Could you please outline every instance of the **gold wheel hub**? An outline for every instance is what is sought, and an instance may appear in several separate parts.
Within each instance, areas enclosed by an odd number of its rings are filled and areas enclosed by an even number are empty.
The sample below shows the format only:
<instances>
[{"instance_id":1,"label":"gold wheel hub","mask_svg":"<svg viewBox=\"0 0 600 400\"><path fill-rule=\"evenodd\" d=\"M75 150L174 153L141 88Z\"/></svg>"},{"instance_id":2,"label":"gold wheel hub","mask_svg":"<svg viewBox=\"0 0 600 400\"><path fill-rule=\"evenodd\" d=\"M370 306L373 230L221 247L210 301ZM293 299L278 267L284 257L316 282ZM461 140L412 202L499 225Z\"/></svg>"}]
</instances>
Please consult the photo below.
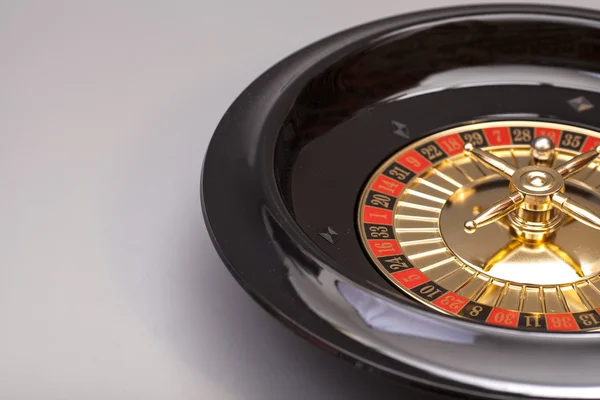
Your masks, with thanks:
<instances>
[{"instance_id":1,"label":"gold wheel hub","mask_svg":"<svg viewBox=\"0 0 600 400\"><path fill-rule=\"evenodd\" d=\"M548 239L562 224L564 214L552 206L552 195L565 190L565 182L563 178L556 170L542 166L529 166L518 169L511 178L510 189L517 192L524 198L518 210L508 213L507 218L515 234L523 241L531 243L539 243Z\"/></svg>"},{"instance_id":2,"label":"gold wheel hub","mask_svg":"<svg viewBox=\"0 0 600 400\"><path fill-rule=\"evenodd\" d=\"M564 180L561 175L553 169L547 167L529 166L518 169L512 177L511 182L512 187L516 190L527 196L535 198L551 196L564 188ZM547 201L548 205L551 201Z\"/></svg>"},{"instance_id":3,"label":"gold wheel hub","mask_svg":"<svg viewBox=\"0 0 600 400\"><path fill-rule=\"evenodd\" d=\"M576 157L561 165L556 169L547 167L549 160L554 160L553 145L547 145L551 140L545 137L539 137L543 140L537 140L532 143L531 154L531 159L534 165L519 168L492 154L475 148L471 143L467 143L463 149L466 154L502 176L510 179L511 194L507 197L498 201L487 209L479 214L475 219L465 222L465 232L474 233L478 226L486 225L508 215L514 230L524 241L535 243L539 243L547 239L560 225L560 210L583 223L600 230L600 217L592 211L564 195L565 179L581 171L594 161L600 152L600 146ZM536 143L545 143L542 158Z\"/></svg>"}]
</instances>

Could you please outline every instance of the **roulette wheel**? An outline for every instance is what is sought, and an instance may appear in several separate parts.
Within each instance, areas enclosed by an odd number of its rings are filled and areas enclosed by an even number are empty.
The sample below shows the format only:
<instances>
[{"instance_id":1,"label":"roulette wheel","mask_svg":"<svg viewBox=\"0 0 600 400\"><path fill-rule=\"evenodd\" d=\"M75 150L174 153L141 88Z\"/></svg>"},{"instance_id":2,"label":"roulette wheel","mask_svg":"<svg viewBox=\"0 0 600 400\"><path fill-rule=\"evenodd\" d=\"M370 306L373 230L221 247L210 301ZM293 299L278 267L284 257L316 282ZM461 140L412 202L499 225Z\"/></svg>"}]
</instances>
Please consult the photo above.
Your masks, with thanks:
<instances>
[{"instance_id":1,"label":"roulette wheel","mask_svg":"<svg viewBox=\"0 0 600 400\"><path fill-rule=\"evenodd\" d=\"M230 272L253 298L286 325L321 348L381 376L446 398L485 398L600 399L600 393L600 263L600 13L591 10L541 5L493 5L436 9L379 20L332 35L285 58L249 85L230 107L214 133L204 163L200 188L204 215L213 242Z\"/></svg>"}]
</instances>

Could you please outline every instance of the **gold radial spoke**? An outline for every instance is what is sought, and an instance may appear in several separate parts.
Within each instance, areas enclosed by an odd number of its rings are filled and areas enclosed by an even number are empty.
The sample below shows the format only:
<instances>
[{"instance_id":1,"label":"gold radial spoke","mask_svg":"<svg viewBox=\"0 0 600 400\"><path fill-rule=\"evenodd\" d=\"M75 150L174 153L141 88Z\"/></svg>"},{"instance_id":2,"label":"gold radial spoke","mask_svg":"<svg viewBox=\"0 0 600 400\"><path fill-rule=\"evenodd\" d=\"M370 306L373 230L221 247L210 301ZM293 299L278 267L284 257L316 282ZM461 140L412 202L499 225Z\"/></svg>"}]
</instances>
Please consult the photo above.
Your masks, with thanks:
<instances>
[{"instance_id":1,"label":"gold radial spoke","mask_svg":"<svg viewBox=\"0 0 600 400\"><path fill-rule=\"evenodd\" d=\"M505 178L509 179L514 174L517 169L515 166L496 156L491 153L481 150L475 147L471 143L467 143L464 147L464 151L467 155L476 160L480 162L500 175Z\"/></svg>"},{"instance_id":2,"label":"gold radial spoke","mask_svg":"<svg viewBox=\"0 0 600 400\"><path fill-rule=\"evenodd\" d=\"M505 216L517 208L524 200L524 196L519 192L513 192L513 193L491 205L491 206L483 211L472 220L465 222L464 229L467 233L473 233L480 227L491 223Z\"/></svg>"},{"instance_id":3,"label":"gold radial spoke","mask_svg":"<svg viewBox=\"0 0 600 400\"><path fill-rule=\"evenodd\" d=\"M556 170L566 179L576 174L585 168L595 160L600 153L600 146L599 146L592 150L575 157L563 164L557 167Z\"/></svg>"},{"instance_id":4,"label":"gold radial spoke","mask_svg":"<svg viewBox=\"0 0 600 400\"><path fill-rule=\"evenodd\" d=\"M573 218L586 225L596 229L600 230L600 216L585 206L571 199L562 193L558 192L553 195L552 200L553 205Z\"/></svg>"}]
</instances>

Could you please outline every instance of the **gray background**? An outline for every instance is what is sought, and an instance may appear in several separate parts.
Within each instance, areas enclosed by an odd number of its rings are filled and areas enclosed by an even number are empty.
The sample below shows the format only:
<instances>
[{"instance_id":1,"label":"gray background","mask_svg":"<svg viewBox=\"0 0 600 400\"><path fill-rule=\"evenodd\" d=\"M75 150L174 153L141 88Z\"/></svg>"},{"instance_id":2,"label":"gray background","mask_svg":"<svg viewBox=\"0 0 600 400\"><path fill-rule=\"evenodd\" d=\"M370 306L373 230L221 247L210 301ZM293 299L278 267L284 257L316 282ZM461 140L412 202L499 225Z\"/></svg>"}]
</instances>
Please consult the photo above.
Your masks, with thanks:
<instances>
[{"instance_id":1,"label":"gray background","mask_svg":"<svg viewBox=\"0 0 600 400\"><path fill-rule=\"evenodd\" d=\"M283 327L252 302L223 267L209 241L201 215L198 188L201 165L210 136L227 107L249 82L282 57L328 34L370 20L417 9L454 4L480 4L486 1L322 0L213 1L94 1L1 1L0 8L0 399L319 399L408 398L390 384L363 373L313 347ZM593 7L598 0L568 2Z\"/></svg>"}]
</instances>

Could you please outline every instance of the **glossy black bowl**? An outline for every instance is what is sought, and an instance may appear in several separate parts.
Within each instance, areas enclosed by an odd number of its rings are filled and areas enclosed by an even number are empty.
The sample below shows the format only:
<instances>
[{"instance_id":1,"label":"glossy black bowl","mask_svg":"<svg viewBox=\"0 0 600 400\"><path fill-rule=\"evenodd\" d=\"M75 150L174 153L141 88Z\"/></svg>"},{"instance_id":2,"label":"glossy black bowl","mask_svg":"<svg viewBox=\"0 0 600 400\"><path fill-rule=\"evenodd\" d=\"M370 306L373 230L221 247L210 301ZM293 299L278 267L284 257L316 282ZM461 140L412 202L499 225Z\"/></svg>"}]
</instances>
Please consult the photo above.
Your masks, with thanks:
<instances>
[{"instance_id":1,"label":"glossy black bowl","mask_svg":"<svg viewBox=\"0 0 600 400\"><path fill-rule=\"evenodd\" d=\"M365 180L380 161L409 143L440 129L474 121L517 116L565 121L587 127L600 127L599 112L580 113L565 101L583 95L592 105L600 102L600 13L589 10L537 5L489 5L430 10L372 22L332 36L300 50L265 72L235 100L218 126L206 155L201 186L203 209L209 232L225 264L244 289L274 316L317 345L362 367L408 383L456 397L511 398L600 398L600 381L595 377L600 361L595 352L600 344L599 334L555 334L504 329L459 320L427 310L394 290L365 257L355 226L356 203ZM402 130L410 126L410 136Z\"/></svg>"}]
</instances>

